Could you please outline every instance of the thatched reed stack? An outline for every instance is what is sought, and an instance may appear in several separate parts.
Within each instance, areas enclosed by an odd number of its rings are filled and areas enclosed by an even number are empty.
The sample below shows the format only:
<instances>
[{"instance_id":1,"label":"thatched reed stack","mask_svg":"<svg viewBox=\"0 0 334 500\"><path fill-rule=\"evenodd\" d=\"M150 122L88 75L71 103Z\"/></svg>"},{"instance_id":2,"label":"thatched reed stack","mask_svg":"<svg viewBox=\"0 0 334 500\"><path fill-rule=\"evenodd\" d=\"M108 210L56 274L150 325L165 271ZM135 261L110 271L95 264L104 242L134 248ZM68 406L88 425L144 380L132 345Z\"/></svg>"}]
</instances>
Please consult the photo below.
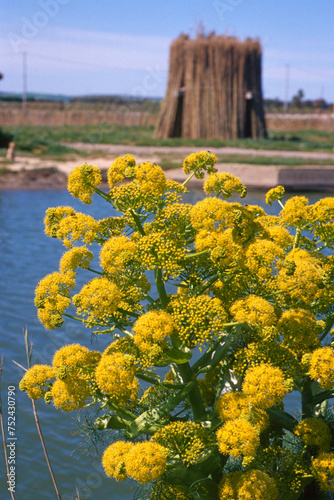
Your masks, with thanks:
<instances>
[{"instance_id":1,"label":"thatched reed stack","mask_svg":"<svg viewBox=\"0 0 334 500\"><path fill-rule=\"evenodd\" d=\"M195 138L220 138L225 139L266 137L266 130L263 106L261 77L261 46L258 40L247 39L244 43L232 37L211 35L207 37L202 35L192 40L186 35L182 35L172 43L170 51L169 76L167 89L156 128L156 136L163 138L172 137Z\"/></svg>"}]
</instances>

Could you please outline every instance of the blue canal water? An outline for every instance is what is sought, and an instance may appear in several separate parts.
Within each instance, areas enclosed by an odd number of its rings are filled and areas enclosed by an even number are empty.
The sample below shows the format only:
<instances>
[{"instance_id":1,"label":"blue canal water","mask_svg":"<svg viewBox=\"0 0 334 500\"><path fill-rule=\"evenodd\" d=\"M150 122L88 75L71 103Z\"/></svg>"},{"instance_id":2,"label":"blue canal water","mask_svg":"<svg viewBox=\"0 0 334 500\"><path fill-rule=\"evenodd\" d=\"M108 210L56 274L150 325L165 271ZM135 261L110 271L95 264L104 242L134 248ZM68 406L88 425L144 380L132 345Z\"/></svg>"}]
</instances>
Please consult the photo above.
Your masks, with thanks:
<instances>
[{"instance_id":1,"label":"blue canal water","mask_svg":"<svg viewBox=\"0 0 334 500\"><path fill-rule=\"evenodd\" d=\"M54 331L47 331L38 321L34 304L34 290L39 280L47 274L58 270L59 261L64 249L59 241L47 237L44 233L43 220L46 209L51 206L71 206L75 209L90 214L98 219L112 215L112 208L98 197L90 207L74 199L64 190L25 191L0 191L0 353L3 357L3 369L1 385L2 406L5 423L6 444L12 444L12 450L15 455L16 499L32 500L55 499L55 494L35 425L30 399L17 388L24 371L12 361L27 367L23 333L26 328L33 342L32 364L41 363L49 364L55 351L64 344L76 342L102 351L107 343L106 339L94 341L92 346L90 333L78 323L66 322L63 327ZM78 433L76 414L59 411L41 401L37 401L36 405L49 456L60 492L63 500L73 500L77 489L81 499L122 500L132 500L138 486L132 480L118 483L106 478L93 448L87 450L82 434ZM9 436L7 427L8 387L15 387L15 397L16 419L15 436ZM5 460L0 450L0 498L10 498L5 475ZM252 192L246 199L249 204L264 205L264 192ZM195 202L203 197L201 190L192 190L188 196L186 202ZM312 203L322 195L317 193L307 195ZM276 208L266 207L267 212L275 213Z\"/></svg>"}]
</instances>

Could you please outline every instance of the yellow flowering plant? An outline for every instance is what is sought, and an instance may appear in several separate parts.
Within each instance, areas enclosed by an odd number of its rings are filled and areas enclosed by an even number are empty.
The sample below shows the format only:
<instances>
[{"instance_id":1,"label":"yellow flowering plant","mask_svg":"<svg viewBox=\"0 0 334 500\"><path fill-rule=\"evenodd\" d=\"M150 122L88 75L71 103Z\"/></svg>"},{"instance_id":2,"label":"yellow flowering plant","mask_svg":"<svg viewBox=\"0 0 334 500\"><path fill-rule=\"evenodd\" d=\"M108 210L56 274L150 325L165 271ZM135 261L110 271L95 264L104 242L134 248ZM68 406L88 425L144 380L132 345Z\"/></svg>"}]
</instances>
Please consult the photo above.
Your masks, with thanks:
<instances>
[{"instance_id":1,"label":"yellow flowering plant","mask_svg":"<svg viewBox=\"0 0 334 500\"><path fill-rule=\"evenodd\" d=\"M160 166L147 162L137 164L132 154L117 158L108 170L109 191L100 189L101 173L97 167L85 164L74 169L69 177L68 188L73 196L90 205L97 194L119 214L99 220L68 207L48 208L45 219L45 234L61 240L66 249L58 270L43 278L37 286L35 302L40 320L47 329L58 328L68 317L78 321L95 335L110 339L102 353L74 343L61 347L55 354L51 365L36 365L27 370L19 386L33 399L41 398L64 411L81 410L89 406L96 410L95 431L114 430L113 439L103 451L102 463L107 477L117 481L131 478L151 489L144 498L202 500L278 500L317 499L334 492L334 412L330 402L334 395L334 343L332 339L334 319L333 283L334 273L334 198L325 198L310 206L306 197L295 196L283 204L284 188L279 186L269 191L266 198L268 205L278 201L281 210L278 216L267 215L263 208L226 200L233 194L244 198L247 188L231 174L217 174L214 155L206 151L192 154L184 160L183 167L189 178L182 184L168 180ZM182 201L190 177L201 179L206 175L204 189L207 196L192 206ZM290 414L285 407L287 395L293 391L301 398L299 413ZM81 272L92 277L79 287L78 278Z\"/></svg>"}]
</instances>

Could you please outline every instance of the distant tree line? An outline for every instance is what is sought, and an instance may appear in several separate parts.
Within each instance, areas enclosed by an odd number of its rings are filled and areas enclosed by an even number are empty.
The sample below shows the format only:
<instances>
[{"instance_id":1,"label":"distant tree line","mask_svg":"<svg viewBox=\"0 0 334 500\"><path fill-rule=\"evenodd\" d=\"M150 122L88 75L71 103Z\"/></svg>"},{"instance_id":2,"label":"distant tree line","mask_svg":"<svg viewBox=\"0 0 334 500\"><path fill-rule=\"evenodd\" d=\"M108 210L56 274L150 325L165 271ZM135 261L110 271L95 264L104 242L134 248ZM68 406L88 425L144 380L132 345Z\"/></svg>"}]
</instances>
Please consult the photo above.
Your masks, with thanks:
<instances>
[{"instance_id":1,"label":"distant tree line","mask_svg":"<svg viewBox=\"0 0 334 500\"><path fill-rule=\"evenodd\" d=\"M305 95L303 90L300 88L297 92L287 104L288 112L309 112L311 113L315 111L331 111L333 108L333 104L328 102L322 98L320 98L313 100L308 99L304 99ZM273 99L264 99L265 110L267 113L274 112L282 112L285 107L285 102L278 98Z\"/></svg>"}]
</instances>

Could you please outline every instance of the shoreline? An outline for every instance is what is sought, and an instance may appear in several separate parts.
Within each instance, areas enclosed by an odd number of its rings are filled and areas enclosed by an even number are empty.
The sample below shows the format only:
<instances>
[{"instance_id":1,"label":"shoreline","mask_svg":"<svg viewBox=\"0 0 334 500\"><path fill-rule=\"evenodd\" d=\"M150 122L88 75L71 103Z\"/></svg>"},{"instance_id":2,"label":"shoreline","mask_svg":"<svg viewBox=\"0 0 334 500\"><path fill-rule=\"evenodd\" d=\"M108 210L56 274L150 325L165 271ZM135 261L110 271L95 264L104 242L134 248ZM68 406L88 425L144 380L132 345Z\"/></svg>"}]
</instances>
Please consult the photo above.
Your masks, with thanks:
<instances>
[{"instance_id":1,"label":"shoreline","mask_svg":"<svg viewBox=\"0 0 334 500\"><path fill-rule=\"evenodd\" d=\"M29 156L17 155L14 162L0 162L0 170L2 164L2 172L0 176L0 190L39 189L66 189L68 174L77 166L87 162L100 168L102 172L104 184L107 189L106 172L113 160L129 151L135 155L137 163L148 161L159 164L160 159L159 154L170 155L171 162L175 162L176 154L181 167L183 158L192 152L194 148L172 148L114 145L89 145L91 154L96 148L103 152L102 156L93 155L85 159L81 156L59 161ZM274 165L258 165L243 163L216 163L218 172L231 174L239 178L242 183L249 189L267 190L282 184L287 190L296 191L334 191L334 165L304 165L300 166ZM334 158L334 153L309 152L309 153L278 151L269 150L260 152L266 156L290 156L317 159ZM260 154L258 150L249 150L233 148L212 148L210 152L222 154L240 154L252 156L256 154ZM166 177L182 183L187 177L181 168L164 169ZM201 187L205 178L200 180L192 178L188 185L192 187Z\"/></svg>"}]
</instances>

